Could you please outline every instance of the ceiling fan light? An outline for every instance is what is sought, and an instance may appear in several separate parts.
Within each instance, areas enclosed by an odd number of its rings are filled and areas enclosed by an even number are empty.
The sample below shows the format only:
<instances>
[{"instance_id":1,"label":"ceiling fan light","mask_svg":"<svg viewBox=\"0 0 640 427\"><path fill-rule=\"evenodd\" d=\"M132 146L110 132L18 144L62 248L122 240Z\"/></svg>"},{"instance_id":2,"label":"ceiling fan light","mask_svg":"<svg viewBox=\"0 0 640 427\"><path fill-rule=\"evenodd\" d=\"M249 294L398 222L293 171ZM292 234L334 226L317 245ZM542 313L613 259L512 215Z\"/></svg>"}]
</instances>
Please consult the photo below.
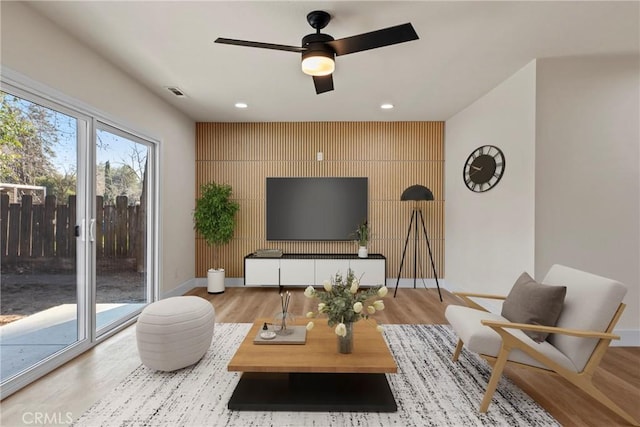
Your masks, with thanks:
<instances>
[{"instance_id":1,"label":"ceiling fan light","mask_svg":"<svg viewBox=\"0 0 640 427\"><path fill-rule=\"evenodd\" d=\"M303 55L302 64L302 71L306 74L313 76L324 76L332 74L335 69L335 63L331 54L326 52L318 51L314 51Z\"/></svg>"}]
</instances>

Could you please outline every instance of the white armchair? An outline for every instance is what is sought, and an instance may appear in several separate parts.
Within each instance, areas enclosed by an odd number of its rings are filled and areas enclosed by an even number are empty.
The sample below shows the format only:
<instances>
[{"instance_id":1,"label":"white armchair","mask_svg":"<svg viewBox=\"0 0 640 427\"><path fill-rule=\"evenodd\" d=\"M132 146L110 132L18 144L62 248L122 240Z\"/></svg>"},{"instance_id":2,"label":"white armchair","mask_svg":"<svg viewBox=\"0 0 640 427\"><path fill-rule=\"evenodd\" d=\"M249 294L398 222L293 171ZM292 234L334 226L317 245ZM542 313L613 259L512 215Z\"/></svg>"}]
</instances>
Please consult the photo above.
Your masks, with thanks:
<instances>
[{"instance_id":1,"label":"white armchair","mask_svg":"<svg viewBox=\"0 0 640 427\"><path fill-rule=\"evenodd\" d=\"M640 425L634 418L593 385L592 377L612 339L620 339L612 332L625 307L622 301L627 289L619 282L561 265L554 265L549 271L542 283L567 286L563 309L555 327L511 322L498 314L488 312L470 298L506 299L504 296L464 293L456 293L468 306L449 305L444 314L459 338L452 360L457 361L463 347L478 354L494 366L479 412L486 412L506 364L518 365L548 373L556 373L580 388L633 425ZM535 342L524 331L546 332L552 334L543 342Z\"/></svg>"}]
</instances>

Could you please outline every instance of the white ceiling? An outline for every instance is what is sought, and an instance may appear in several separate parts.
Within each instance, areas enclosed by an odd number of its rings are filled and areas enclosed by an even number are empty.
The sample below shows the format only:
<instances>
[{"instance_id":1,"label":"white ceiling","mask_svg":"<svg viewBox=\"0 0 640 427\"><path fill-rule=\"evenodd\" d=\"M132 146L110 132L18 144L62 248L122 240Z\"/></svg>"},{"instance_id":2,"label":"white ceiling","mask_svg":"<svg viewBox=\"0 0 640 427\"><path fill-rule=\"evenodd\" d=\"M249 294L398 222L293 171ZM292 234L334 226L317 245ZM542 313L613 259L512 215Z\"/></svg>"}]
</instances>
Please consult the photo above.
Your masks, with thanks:
<instances>
[{"instance_id":1,"label":"white ceiling","mask_svg":"<svg viewBox=\"0 0 640 427\"><path fill-rule=\"evenodd\" d=\"M373 2L342 1L322 2L309 1L205 2L56 2L30 2L33 7L196 121L406 121L445 120L463 109L535 58L603 54L639 54L639 2L482 2L383 1ZM306 13L317 9L329 12L333 19L323 31L337 39L411 21L419 36L419 40L344 56L337 57L333 91L316 96L312 79L300 71L300 54L261 49L214 44L216 37L223 37L299 46L302 37L315 31L306 22ZM177 86L186 93L187 98L177 98L166 90L166 86ZM232 106L238 101L249 103L249 109L239 110ZM379 107L382 102L392 102L396 108L382 111Z\"/></svg>"}]
</instances>

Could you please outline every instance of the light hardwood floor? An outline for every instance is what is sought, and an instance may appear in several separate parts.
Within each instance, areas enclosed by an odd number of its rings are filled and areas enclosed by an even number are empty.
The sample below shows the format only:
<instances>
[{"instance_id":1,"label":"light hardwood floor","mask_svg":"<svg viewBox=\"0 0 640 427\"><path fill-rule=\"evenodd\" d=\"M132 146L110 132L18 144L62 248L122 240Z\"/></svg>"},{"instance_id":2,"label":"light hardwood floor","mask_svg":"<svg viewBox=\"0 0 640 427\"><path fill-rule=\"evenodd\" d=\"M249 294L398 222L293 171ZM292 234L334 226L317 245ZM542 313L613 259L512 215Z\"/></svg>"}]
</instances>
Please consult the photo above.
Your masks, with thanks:
<instances>
[{"instance_id":1,"label":"light hardwood floor","mask_svg":"<svg viewBox=\"0 0 640 427\"><path fill-rule=\"evenodd\" d=\"M131 326L43 378L1 402L1 426L33 425L34 413L60 414L64 417L68 413L74 418L78 417L96 401L105 395L140 364L135 343L135 328ZM622 419L576 388L557 376L537 374L524 369L508 368L505 374L531 396L564 426L603 426L626 425ZM640 348L611 347L607 352L594 378L594 384L640 421ZM376 314L376 320L383 324L398 324L409 323L438 324L447 323L443 313L447 305L460 303L458 298L443 290L444 303L440 303L436 289L408 289L400 288L395 299L391 293L385 298L385 311ZM249 323L258 317L267 317L273 315L279 304L278 291L273 288L227 288L225 293L220 295L208 295L205 288L196 288L189 293L210 300L216 311L216 322L232 322ZM303 289L288 289L293 293L292 312L302 314L311 310L314 303L303 296Z\"/></svg>"}]
</instances>

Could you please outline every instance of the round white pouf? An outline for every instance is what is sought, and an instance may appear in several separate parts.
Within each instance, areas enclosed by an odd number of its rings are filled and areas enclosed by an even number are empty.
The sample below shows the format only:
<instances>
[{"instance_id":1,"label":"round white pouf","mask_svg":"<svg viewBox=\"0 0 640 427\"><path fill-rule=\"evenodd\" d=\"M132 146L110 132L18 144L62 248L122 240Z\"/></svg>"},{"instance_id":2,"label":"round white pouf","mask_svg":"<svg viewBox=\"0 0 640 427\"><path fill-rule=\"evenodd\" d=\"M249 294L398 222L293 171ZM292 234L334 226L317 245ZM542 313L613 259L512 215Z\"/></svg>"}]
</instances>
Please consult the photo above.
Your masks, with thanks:
<instances>
[{"instance_id":1,"label":"round white pouf","mask_svg":"<svg viewBox=\"0 0 640 427\"><path fill-rule=\"evenodd\" d=\"M169 298L152 303L144 308L138 319L136 327L136 337L138 350L142 363L150 368L163 371L171 371L186 367L195 363L202 358L211 345L215 321L215 312L211 303L204 299L196 296L182 296Z\"/></svg>"}]
</instances>

